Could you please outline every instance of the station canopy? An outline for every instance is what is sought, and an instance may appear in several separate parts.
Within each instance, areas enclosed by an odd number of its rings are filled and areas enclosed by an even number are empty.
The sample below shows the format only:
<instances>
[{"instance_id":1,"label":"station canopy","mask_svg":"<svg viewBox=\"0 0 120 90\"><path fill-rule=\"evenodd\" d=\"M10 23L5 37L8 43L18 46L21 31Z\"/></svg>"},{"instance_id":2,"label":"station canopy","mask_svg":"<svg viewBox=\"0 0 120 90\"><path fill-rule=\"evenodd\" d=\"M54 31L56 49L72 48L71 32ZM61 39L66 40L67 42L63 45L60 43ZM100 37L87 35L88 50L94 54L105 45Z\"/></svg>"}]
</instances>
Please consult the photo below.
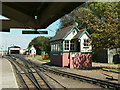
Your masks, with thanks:
<instances>
[{"instance_id":1,"label":"station canopy","mask_svg":"<svg viewBox=\"0 0 120 90\"><path fill-rule=\"evenodd\" d=\"M2 20L2 29L1 31L5 32L9 32L10 30L10 28L18 28L33 29L37 30L38 29L44 29L46 28L55 21L60 18L66 14L70 13L71 11L80 5L84 3L85 2L2 2L2 15L10 19L8 20Z\"/></svg>"}]
</instances>

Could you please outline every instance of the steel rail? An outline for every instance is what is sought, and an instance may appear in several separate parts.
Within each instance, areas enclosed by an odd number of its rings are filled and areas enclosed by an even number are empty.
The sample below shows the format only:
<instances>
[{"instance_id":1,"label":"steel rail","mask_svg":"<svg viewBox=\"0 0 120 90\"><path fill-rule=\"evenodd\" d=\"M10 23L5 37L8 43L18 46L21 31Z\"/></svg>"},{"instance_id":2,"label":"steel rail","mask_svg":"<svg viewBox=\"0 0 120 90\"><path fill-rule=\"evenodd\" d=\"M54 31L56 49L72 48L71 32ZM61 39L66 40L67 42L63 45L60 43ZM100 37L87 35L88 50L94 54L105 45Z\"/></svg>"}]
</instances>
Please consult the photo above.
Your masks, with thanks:
<instances>
[{"instance_id":1,"label":"steel rail","mask_svg":"<svg viewBox=\"0 0 120 90\"><path fill-rule=\"evenodd\" d=\"M25 74L31 81L37 88L37 89L41 90L41 88L39 88L39 87L36 83L27 73L20 65L15 59L13 59L14 61L21 69Z\"/></svg>"},{"instance_id":2,"label":"steel rail","mask_svg":"<svg viewBox=\"0 0 120 90\"><path fill-rule=\"evenodd\" d=\"M52 90L52 87L48 84L44 78L40 73L38 69L37 70L35 66L34 66L32 62L22 58L18 57L16 57L22 60L24 63L24 61L28 63L30 63L28 64L32 66L32 67L36 72L43 80L50 89ZM57 83L65 89L67 90L68 89L56 80L50 76L43 72L41 73L43 73L48 77L55 81Z\"/></svg>"},{"instance_id":3,"label":"steel rail","mask_svg":"<svg viewBox=\"0 0 120 90\"><path fill-rule=\"evenodd\" d=\"M120 72L118 71L114 71L106 69L101 69L104 71L116 73L120 74ZM119 67L119 69L120 69L120 68Z\"/></svg>"},{"instance_id":4,"label":"steel rail","mask_svg":"<svg viewBox=\"0 0 120 90\"><path fill-rule=\"evenodd\" d=\"M47 74L43 72L46 76L50 78L56 82L65 89L68 89L56 80Z\"/></svg>"},{"instance_id":5,"label":"steel rail","mask_svg":"<svg viewBox=\"0 0 120 90\"><path fill-rule=\"evenodd\" d=\"M56 80L50 76L43 72L41 73L43 73L48 77L55 81L56 82L65 89L68 89ZM38 72L38 75L39 73L37 69L36 68L33 68L37 71L35 72ZM41 78L45 79L42 77L41 76L41 75L40 76ZM33 67L36 67L34 66L31 64ZM52 90L51 86L50 89ZM41 71L41 70L40 69L40 71Z\"/></svg>"},{"instance_id":6,"label":"steel rail","mask_svg":"<svg viewBox=\"0 0 120 90\"><path fill-rule=\"evenodd\" d=\"M15 65L16 64L12 64L14 63L10 60L9 60L14 67L15 67L16 71L18 71L18 73L22 79L25 85L28 89L30 89L22 76L20 72Z\"/></svg>"},{"instance_id":7,"label":"steel rail","mask_svg":"<svg viewBox=\"0 0 120 90\"><path fill-rule=\"evenodd\" d=\"M51 90L52 90L52 88L47 82L37 69L36 69L34 65L33 65L29 62L28 62L36 72L39 76L39 77L43 78L42 79Z\"/></svg>"},{"instance_id":8,"label":"steel rail","mask_svg":"<svg viewBox=\"0 0 120 90\"><path fill-rule=\"evenodd\" d=\"M28 70L29 73L30 71L30 73L34 79L40 89L42 89L39 84L37 80L33 74L32 71L28 65L28 63L24 62L23 62Z\"/></svg>"},{"instance_id":9,"label":"steel rail","mask_svg":"<svg viewBox=\"0 0 120 90\"><path fill-rule=\"evenodd\" d=\"M102 86L103 85L107 85L102 87L107 87L105 86L110 87L120 88L120 84L115 83L111 82L109 82L102 80L89 77L81 75L76 74L63 71L61 71L57 69L49 69L51 68L47 69L49 68L45 66L43 67L44 66L39 66L39 67L44 69L45 70L46 70L55 74L58 74L64 76L65 75L69 77L80 79L84 80L91 83L92 81L93 84L96 83L100 84Z\"/></svg>"},{"instance_id":10,"label":"steel rail","mask_svg":"<svg viewBox=\"0 0 120 90\"><path fill-rule=\"evenodd\" d=\"M44 78L38 71L35 67L35 66L31 64L32 63L22 58L18 57L16 58L18 58L24 62L24 64L27 64L25 66L29 69L31 74L32 74L35 79L35 80L38 84L41 89L42 89L37 81L35 77L32 73L32 71L28 65L28 64L32 66L32 67L39 76L45 83L50 90L52 90L52 88L47 82Z\"/></svg>"}]
</instances>

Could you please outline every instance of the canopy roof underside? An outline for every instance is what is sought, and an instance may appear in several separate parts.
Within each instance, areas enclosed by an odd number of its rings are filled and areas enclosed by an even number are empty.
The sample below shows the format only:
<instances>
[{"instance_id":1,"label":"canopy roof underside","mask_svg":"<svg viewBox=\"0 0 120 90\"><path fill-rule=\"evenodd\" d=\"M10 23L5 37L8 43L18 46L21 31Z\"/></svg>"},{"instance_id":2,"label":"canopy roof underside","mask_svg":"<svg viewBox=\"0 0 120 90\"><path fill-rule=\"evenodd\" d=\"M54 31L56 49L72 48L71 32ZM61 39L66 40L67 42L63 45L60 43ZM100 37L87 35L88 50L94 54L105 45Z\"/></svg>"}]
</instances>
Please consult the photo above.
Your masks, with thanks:
<instances>
[{"instance_id":1,"label":"canopy roof underside","mask_svg":"<svg viewBox=\"0 0 120 90\"><path fill-rule=\"evenodd\" d=\"M2 30L0 30L0 31L9 32L9 29L12 28L19 28L36 29L44 29L52 23L66 14L70 13L71 11L80 5L84 3L82 2L2 2L2 15L10 19L11 20L2 20Z\"/></svg>"}]
</instances>

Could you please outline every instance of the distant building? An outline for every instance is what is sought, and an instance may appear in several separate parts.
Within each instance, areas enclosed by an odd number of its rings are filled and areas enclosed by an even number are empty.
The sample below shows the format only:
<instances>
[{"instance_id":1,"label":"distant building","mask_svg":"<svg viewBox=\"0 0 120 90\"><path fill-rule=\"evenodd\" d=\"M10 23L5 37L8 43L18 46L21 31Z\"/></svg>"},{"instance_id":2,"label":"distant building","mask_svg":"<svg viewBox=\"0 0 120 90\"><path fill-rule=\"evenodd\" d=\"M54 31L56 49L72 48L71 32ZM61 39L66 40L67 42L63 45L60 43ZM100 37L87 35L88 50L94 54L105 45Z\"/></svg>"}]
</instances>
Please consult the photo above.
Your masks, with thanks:
<instances>
[{"instance_id":1,"label":"distant building","mask_svg":"<svg viewBox=\"0 0 120 90\"><path fill-rule=\"evenodd\" d=\"M23 54L23 49L18 46L10 46L12 47L8 47L8 54Z\"/></svg>"},{"instance_id":2,"label":"distant building","mask_svg":"<svg viewBox=\"0 0 120 90\"><path fill-rule=\"evenodd\" d=\"M20 54L23 54L24 52L24 51L21 47L20 49Z\"/></svg>"},{"instance_id":3,"label":"distant building","mask_svg":"<svg viewBox=\"0 0 120 90\"><path fill-rule=\"evenodd\" d=\"M92 53L91 55L92 46L89 45L89 33L84 29L79 30L76 26L72 25L73 26L69 26L65 28L59 30L56 34L50 41L51 49L50 56L51 60L51 64L58 65L63 67L65 66L69 66L71 68L75 68L88 67L92 67L92 60L91 62Z\"/></svg>"},{"instance_id":4,"label":"distant building","mask_svg":"<svg viewBox=\"0 0 120 90\"><path fill-rule=\"evenodd\" d=\"M24 55L28 55L28 49L23 49L23 53Z\"/></svg>"},{"instance_id":5,"label":"distant building","mask_svg":"<svg viewBox=\"0 0 120 90\"><path fill-rule=\"evenodd\" d=\"M28 49L29 56L30 55L35 56L36 54L36 50L33 45Z\"/></svg>"},{"instance_id":6,"label":"distant building","mask_svg":"<svg viewBox=\"0 0 120 90\"><path fill-rule=\"evenodd\" d=\"M102 50L94 53L93 56L93 60L97 62L106 63L120 63L120 56L118 54L120 54L120 48L117 48L117 52L118 50L119 52L117 54L116 50L116 49L112 49Z\"/></svg>"}]
</instances>

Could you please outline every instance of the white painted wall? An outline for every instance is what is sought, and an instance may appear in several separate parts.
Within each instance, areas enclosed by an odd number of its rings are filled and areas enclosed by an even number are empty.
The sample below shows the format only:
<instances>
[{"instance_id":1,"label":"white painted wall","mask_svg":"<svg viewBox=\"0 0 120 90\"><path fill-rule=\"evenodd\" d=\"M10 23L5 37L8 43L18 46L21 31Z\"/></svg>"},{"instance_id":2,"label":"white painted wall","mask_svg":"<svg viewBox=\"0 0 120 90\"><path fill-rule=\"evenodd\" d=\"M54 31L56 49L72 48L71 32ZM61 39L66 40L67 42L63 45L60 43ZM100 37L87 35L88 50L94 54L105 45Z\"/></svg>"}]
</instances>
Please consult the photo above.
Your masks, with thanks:
<instances>
[{"instance_id":1,"label":"white painted wall","mask_svg":"<svg viewBox=\"0 0 120 90\"><path fill-rule=\"evenodd\" d=\"M8 54L11 54L11 50L19 50L20 52L20 48L9 48L8 52L10 53Z\"/></svg>"},{"instance_id":2,"label":"white painted wall","mask_svg":"<svg viewBox=\"0 0 120 90\"><path fill-rule=\"evenodd\" d=\"M20 50L20 54L24 54L22 53L24 52L22 48Z\"/></svg>"},{"instance_id":3,"label":"white painted wall","mask_svg":"<svg viewBox=\"0 0 120 90\"><path fill-rule=\"evenodd\" d=\"M30 55L36 55L36 49L32 46L29 50ZM30 52L31 49L31 54Z\"/></svg>"},{"instance_id":4,"label":"white painted wall","mask_svg":"<svg viewBox=\"0 0 120 90\"><path fill-rule=\"evenodd\" d=\"M9 48L9 50L20 50L20 48Z\"/></svg>"},{"instance_id":5,"label":"white painted wall","mask_svg":"<svg viewBox=\"0 0 120 90\"><path fill-rule=\"evenodd\" d=\"M113 56L117 54L116 49L109 49L107 50L108 58L108 63L113 63ZM117 50L119 50L118 48Z\"/></svg>"},{"instance_id":6,"label":"white painted wall","mask_svg":"<svg viewBox=\"0 0 120 90\"><path fill-rule=\"evenodd\" d=\"M81 38L80 37L81 41L81 45L80 46L81 52L91 52L92 48L92 46L88 46L88 48L83 48L85 47L84 44L84 39L89 39L88 35L87 35L85 32Z\"/></svg>"},{"instance_id":7,"label":"white painted wall","mask_svg":"<svg viewBox=\"0 0 120 90\"><path fill-rule=\"evenodd\" d=\"M77 30L75 29L73 29L69 35L64 39L66 40L70 40L77 34ZM75 31L74 35L73 32L73 31Z\"/></svg>"}]
</instances>

